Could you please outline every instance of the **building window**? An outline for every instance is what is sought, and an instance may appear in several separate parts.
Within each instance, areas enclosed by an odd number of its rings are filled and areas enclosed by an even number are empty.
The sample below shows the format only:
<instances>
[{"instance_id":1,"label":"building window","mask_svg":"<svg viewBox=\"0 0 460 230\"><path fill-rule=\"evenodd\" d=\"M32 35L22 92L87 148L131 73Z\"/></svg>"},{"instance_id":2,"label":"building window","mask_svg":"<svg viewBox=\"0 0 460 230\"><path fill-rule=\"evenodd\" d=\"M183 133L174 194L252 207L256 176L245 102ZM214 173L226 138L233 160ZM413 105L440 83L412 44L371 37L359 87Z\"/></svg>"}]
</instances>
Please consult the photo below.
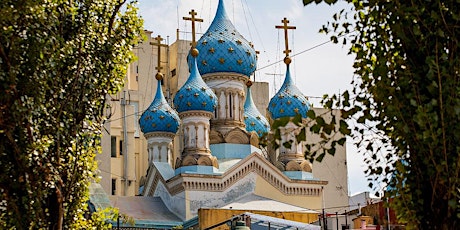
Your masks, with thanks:
<instances>
[{"instance_id":1,"label":"building window","mask_svg":"<svg viewBox=\"0 0 460 230\"><path fill-rule=\"evenodd\" d=\"M176 74L176 69L173 69L171 72L171 77L174 77Z\"/></svg>"},{"instance_id":2,"label":"building window","mask_svg":"<svg viewBox=\"0 0 460 230\"><path fill-rule=\"evenodd\" d=\"M116 147L117 148L116 136L111 136L111 157L116 157L117 155Z\"/></svg>"},{"instance_id":3,"label":"building window","mask_svg":"<svg viewBox=\"0 0 460 230\"><path fill-rule=\"evenodd\" d=\"M112 179L112 186L111 193L112 195L116 195L116 179Z\"/></svg>"},{"instance_id":4,"label":"building window","mask_svg":"<svg viewBox=\"0 0 460 230\"><path fill-rule=\"evenodd\" d=\"M123 140L120 140L119 143L119 155L123 155Z\"/></svg>"}]
</instances>

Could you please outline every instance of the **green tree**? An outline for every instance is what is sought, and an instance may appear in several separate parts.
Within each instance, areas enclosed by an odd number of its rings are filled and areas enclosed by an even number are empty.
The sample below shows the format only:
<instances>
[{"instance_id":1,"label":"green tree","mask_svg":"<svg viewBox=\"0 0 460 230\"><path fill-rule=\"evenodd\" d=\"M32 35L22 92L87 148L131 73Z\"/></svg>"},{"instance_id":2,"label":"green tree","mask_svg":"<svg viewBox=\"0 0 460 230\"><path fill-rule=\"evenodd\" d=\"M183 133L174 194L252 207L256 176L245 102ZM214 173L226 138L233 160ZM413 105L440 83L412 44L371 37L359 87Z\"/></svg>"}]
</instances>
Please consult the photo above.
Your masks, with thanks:
<instances>
[{"instance_id":1,"label":"green tree","mask_svg":"<svg viewBox=\"0 0 460 230\"><path fill-rule=\"evenodd\" d=\"M92 220L85 220L86 204L88 197L88 183L97 177L95 170L97 165L94 159L96 153L100 152L100 130L106 95L117 92L122 86L128 64L134 59L131 50L141 37L142 20L138 17L135 2L127 3L123 0L1 0L0 5L0 167L0 228L30 229L80 229L84 229L100 225L101 215Z\"/></svg>"},{"instance_id":2,"label":"green tree","mask_svg":"<svg viewBox=\"0 0 460 230\"><path fill-rule=\"evenodd\" d=\"M350 135L358 141L359 148L367 158L368 167L367 172L371 178L382 178L376 183L385 182L389 188L386 196L394 198L394 202L390 204L396 210L399 220L412 229L460 229L459 199L460 141L460 62L459 58L460 18L460 2L455 0L400 1L374 0L362 1L348 0L350 10L344 10L334 15L333 20L323 27L320 31L333 33L330 40L351 44L350 53L356 56L354 64L355 74L352 91L324 99L326 108L341 108L342 118L353 121L335 126L313 113L308 114L316 123L309 128L318 133L336 131ZM326 152L333 153L335 144L341 144L324 136L320 145L330 147L309 152L309 158L321 158ZM303 0L303 4L320 3L335 4L337 0Z\"/></svg>"}]
</instances>

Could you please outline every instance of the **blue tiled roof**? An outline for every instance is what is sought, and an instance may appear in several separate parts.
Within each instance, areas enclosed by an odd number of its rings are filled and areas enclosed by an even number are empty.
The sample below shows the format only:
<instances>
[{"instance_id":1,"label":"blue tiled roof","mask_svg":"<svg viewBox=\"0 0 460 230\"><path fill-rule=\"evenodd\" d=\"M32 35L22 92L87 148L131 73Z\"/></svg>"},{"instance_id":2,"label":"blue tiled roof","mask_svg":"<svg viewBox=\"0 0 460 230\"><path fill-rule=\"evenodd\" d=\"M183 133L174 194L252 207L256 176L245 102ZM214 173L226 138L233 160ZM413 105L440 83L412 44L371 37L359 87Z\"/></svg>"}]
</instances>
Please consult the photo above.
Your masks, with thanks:
<instances>
[{"instance_id":1,"label":"blue tiled roof","mask_svg":"<svg viewBox=\"0 0 460 230\"><path fill-rule=\"evenodd\" d=\"M247 91L246 98L244 106L244 121L246 126L246 130L250 132L255 131L258 135L260 137L265 134L268 133L270 128L267 120L258 110L253 101L250 87L247 87Z\"/></svg>"},{"instance_id":2,"label":"blue tiled roof","mask_svg":"<svg viewBox=\"0 0 460 230\"><path fill-rule=\"evenodd\" d=\"M199 40L196 47L199 50L200 54L197 58L198 68L201 74L204 74L220 72L234 72L243 74L249 77L256 69L256 52L249 42L237 31L227 16L224 5L223 0L219 0L218 8L214 20L204 35ZM188 58L189 67L194 64L191 61L192 58L190 54Z\"/></svg>"},{"instance_id":3,"label":"blue tiled roof","mask_svg":"<svg viewBox=\"0 0 460 230\"><path fill-rule=\"evenodd\" d=\"M157 91L155 97L153 101L147 109L143 113L139 121L140 126L141 130L144 134L154 132L165 132L176 133L179 127L180 119L176 111L171 108L165 99L161 87L161 82L162 81L158 80L157 87Z\"/></svg>"},{"instance_id":4,"label":"blue tiled roof","mask_svg":"<svg viewBox=\"0 0 460 230\"><path fill-rule=\"evenodd\" d=\"M291 78L290 74L289 65L287 65L286 76L283 84L279 91L275 95L270 101L268 109L272 119L277 119L283 117L293 117L297 114L301 114L302 118L307 118L307 112L310 108L310 104L306 98L302 93L294 84Z\"/></svg>"},{"instance_id":5,"label":"blue tiled roof","mask_svg":"<svg viewBox=\"0 0 460 230\"><path fill-rule=\"evenodd\" d=\"M217 102L217 98L213 91L209 88L203 80L197 68L196 61L196 57L191 60L193 64L190 70L190 75L188 79L185 83L179 90L176 94L174 100L174 104L178 112L182 112L195 110L213 112L216 106Z\"/></svg>"}]
</instances>

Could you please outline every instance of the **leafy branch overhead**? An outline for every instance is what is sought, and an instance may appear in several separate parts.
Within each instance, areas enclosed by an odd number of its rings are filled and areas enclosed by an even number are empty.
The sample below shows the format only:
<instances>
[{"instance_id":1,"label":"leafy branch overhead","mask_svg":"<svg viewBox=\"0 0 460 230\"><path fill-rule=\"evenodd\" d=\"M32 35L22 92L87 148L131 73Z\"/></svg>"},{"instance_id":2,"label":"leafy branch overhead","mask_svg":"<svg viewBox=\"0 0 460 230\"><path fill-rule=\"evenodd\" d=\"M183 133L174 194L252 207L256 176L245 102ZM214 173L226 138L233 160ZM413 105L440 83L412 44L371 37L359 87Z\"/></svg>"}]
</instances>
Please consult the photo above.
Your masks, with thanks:
<instances>
[{"instance_id":1,"label":"leafy branch overhead","mask_svg":"<svg viewBox=\"0 0 460 230\"><path fill-rule=\"evenodd\" d=\"M128 65L134 58L131 49L142 37L142 21L137 15L135 2L127 4L117 0L65 1L56 0L42 1L23 0L25 1L5 0L0 2L0 92L0 166L2 170L0 177L0 228L32 229L74 229L108 225L95 222L86 216L89 182L96 179L96 169L95 154L100 152L100 131L106 96L121 89Z\"/></svg>"},{"instance_id":2,"label":"leafy branch overhead","mask_svg":"<svg viewBox=\"0 0 460 230\"><path fill-rule=\"evenodd\" d=\"M338 108L344 121L340 121L338 131L351 137L356 142L361 153L365 155L368 166L367 172L371 179L370 186L383 183L387 185L385 195L394 198L390 205L395 208L400 222L406 224L410 228L456 229L460 228L459 200L460 164L460 126L458 125L460 112L460 61L459 57L460 5L456 0L442 1L389 1L379 0L361 1L347 0L351 9L344 9L334 15L332 20L320 29L321 32L330 33L332 42L351 43L350 53L356 57L354 62L355 76L352 82L353 90L324 99L325 108ZM325 121L311 112L308 116L315 121L310 130L321 135L323 144L332 139L327 135L337 120ZM337 0L303 0L304 4L318 3L335 4ZM328 153L335 145L322 145ZM335 144L345 144L341 140Z\"/></svg>"}]
</instances>

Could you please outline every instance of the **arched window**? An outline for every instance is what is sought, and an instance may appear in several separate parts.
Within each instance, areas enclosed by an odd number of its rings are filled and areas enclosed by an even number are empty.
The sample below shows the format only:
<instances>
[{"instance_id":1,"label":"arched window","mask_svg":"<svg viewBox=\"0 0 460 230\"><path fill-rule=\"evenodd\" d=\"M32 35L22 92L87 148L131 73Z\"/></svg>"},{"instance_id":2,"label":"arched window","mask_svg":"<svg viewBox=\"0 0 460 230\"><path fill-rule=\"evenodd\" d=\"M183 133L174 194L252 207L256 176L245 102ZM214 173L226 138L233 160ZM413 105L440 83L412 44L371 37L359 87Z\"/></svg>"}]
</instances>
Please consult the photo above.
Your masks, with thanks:
<instances>
[{"instance_id":1,"label":"arched window","mask_svg":"<svg viewBox=\"0 0 460 230\"><path fill-rule=\"evenodd\" d=\"M232 93L229 93L229 108L228 106L229 110L229 117L232 118L233 116L233 108L232 95L233 97Z\"/></svg>"}]
</instances>

